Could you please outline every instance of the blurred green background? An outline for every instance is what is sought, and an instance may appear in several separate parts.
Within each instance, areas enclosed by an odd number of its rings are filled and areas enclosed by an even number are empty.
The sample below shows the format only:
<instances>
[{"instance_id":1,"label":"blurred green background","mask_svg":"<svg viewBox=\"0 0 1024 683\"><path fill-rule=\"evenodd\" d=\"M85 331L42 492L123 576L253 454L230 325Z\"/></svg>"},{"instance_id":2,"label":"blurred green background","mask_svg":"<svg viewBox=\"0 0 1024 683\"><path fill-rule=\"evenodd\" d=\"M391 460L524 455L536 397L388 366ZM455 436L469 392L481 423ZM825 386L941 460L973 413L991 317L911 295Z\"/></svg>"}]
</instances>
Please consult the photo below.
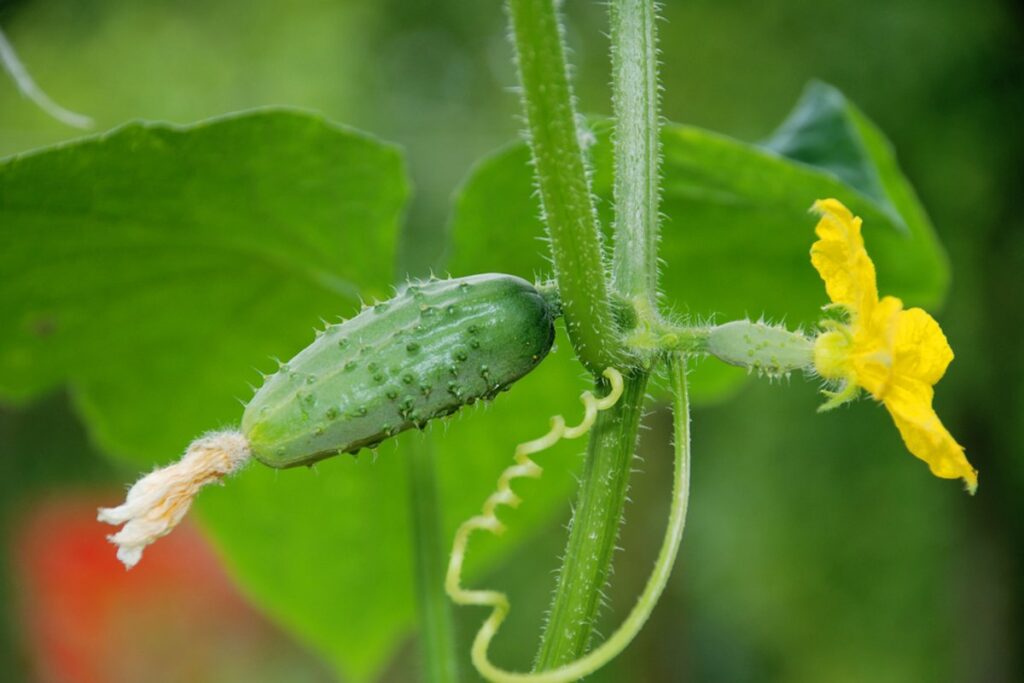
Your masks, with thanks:
<instances>
[{"instance_id":1,"label":"blurred green background","mask_svg":"<svg viewBox=\"0 0 1024 683\"><path fill-rule=\"evenodd\" d=\"M1024 219L1018 206L1024 193L1024 11L1013 1L865 0L858 2L672 0L664 3L661 39L665 117L754 141L766 137L789 110L807 79L820 78L838 86L888 134L948 250L954 279L946 307L936 313L958 357L937 390L936 408L981 473L979 494L971 499L955 484L935 479L906 452L883 410L867 401L819 417L816 384L796 377L788 384L749 383L735 398L695 412L692 512L680 562L667 594L641 637L595 681L1006 682L1024 679L1024 368ZM476 158L515 137L520 125L504 15L498 2L367 0L268 2L24 1L0 3L0 23L40 85L61 104L94 117L101 131L136 118L184 122L259 105L286 104L313 109L406 147L415 194L408 218L411 231L437 235L447 220L451 195ZM63 490L120 486L123 480L93 451L62 395L40 406L0 411L0 523L10 539L28 512ZM659 409L650 416L609 602L606 634L639 592L663 531L669 463L666 416ZM561 546L569 499L547 531L526 543L491 579L509 587L515 609L497 645L498 661L530 661ZM565 2L581 109L609 114L606 16L599 2ZM4 680L37 680L24 604L31 599L17 581L17 543L4 541L9 554L0 666ZM78 136L78 132L49 120L0 78L0 156ZM313 655L281 643L292 676L245 673L249 680L317 680L326 675ZM412 635L383 673L388 681L412 681L417 664ZM468 642L481 614L457 612L460 635ZM200 670L184 680L229 680ZM413 256L428 264L444 255L422 252Z\"/></svg>"}]
</instances>

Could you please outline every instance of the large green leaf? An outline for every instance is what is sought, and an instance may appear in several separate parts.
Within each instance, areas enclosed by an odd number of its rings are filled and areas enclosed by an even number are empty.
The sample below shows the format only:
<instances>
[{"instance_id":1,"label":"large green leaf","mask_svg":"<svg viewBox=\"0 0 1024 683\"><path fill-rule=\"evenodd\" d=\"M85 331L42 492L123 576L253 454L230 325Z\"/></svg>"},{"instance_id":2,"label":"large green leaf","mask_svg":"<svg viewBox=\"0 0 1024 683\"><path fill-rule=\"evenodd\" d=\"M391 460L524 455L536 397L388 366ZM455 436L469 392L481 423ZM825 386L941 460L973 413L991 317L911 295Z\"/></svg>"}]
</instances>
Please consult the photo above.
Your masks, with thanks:
<instances>
[{"instance_id":1,"label":"large green leaf","mask_svg":"<svg viewBox=\"0 0 1024 683\"><path fill-rule=\"evenodd\" d=\"M0 396L23 402L66 381L97 443L133 464L126 477L153 463L170 461L197 433L237 422L248 381L260 381L253 368L270 369L272 355L288 357L310 341L317 319L349 314L359 306L358 293L371 297L389 292L395 228L408 195L402 159L397 149L310 115L285 111L263 111L181 128L163 125L131 125L102 136L6 160L0 167L0 351ZM359 674L377 666L408 621L409 607L391 612L377 603L409 601L405 567L407 538L381 539L380 527L404 528L404 510L377 491L401 475L348 460L327 464L317 474L306 471L273 473L254 466L224 489L208 493L200 507L217 543L243 584L269 611L314 643L341 668ZM299 581L279 568L283 563L302 575Z\"/></svg>"},{"instance_id":2,"label":"large green leaf","mask_svg":"<svg viewBox=\"0 0 1024 683\"><path fill-rule=\"evenodd\" d=\"M10 399L26 398L68 379L75 387L78 402L94 417L93 429L128 452L179 447L181 427L204 428L211 423L209 396L227 393L213 414L231 420L238 413L229 396L246 397L246 380L256 379L252 367L308 338L310 325L326 312L346 314L358 303L357 283L371 294L387 291L394 227L406 193L398 152L366 137L331 126L318 118L285 111L221 119L191 128L132 124L105 136L10 159L0 167L0 303L5 324L0 340L0 392ZM136 401L125 401L124 386L139 391ZM146 389L160 387L152 401Z\"/></svg>"},{"instance_id":3,"label":"large green leaf","mask_svg":"<svg viewBox=\"0 0 1024 683\"><path fill-rule=\"evenodd\" d=\"M0 330L0 397L22 402L67 382L97 444L126 463L125 478L152 464L169 462L197 433L237 423L248 380L259 382L254 368L270 369L270 356L289 357L311 341L317 320L352 313L362 297L386 296L391 289L394 230L407 193L401 159L395 149L307 114L269 110L182 128L135 124L109 134L7 160L0 167L0 315L11 323ZM423 434L409 434L359 458L333 458L313 468L275 472L254 464L220 490L206 491L196 505L222 556L247 593L277 619L319 649L345 675L358 679L373 675L414 622L411 543L402 444L412 439L435 439L445 538L451 538L458 523L476 512L510 458L515 443L546 431L550 414L562 412L573 422L581 412L575 396L588 385L563 338L560 346L541 367L490 406L470 409ZM562 446L545 459L545 479L519 485L528 502L519 510L502 513L512 527L500 545L486 539L474 544L467 574L470 580L549 518L554 508L567 501L579 447Z\"/></svg>"},{"instance_id":4,"label":"large green leaf","mask_svg":"<svg viewBox=\"0 0 1024 683\"><path fill-rule=\"evenodd\" d=\"M663 213L661 286L667 308L691 318L724 320L761 315L793 325L813 324L827 296L808 259L815 220L807 211L817 198L837 197L864 218L866 244L876 263L882 292L903 296L910 304L934 305L942 299L948 279L945 259L928 220L881 133L833 87L813 83L788 120L765 146L750 145L700 128L670 124L663 131ZM543 235L525 145L513 144L478 164L458 196L452 224L455 269L461 271L472 265L532 276L549 270L537 240ZM607 125L599 124L591 151L595 188L605 226L610 225L612 161ZM739 375L708 362L697 368L693 389L697 399L718 396Z\"/></svg>"}]
</instances>

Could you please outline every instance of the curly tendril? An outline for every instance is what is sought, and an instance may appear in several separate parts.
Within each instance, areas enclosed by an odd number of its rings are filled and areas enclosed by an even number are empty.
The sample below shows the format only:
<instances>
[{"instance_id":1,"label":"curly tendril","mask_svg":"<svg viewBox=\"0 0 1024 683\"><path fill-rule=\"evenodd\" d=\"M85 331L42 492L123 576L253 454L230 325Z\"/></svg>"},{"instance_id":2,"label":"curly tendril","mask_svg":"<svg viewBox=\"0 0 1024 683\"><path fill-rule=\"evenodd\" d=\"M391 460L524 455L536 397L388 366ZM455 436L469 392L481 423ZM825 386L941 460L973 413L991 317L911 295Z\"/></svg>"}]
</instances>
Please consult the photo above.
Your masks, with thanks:
<instances>
[{"instance_id":1,"label":"curly tendril","mask_svg":"<svg viewBox=\"0 0 1024 683\"><path fill-rule=\"evenodd\" d=\"M676 474L668 530L653 572L636 606L618 630L602 645L581 658L552 670L530 673L511 672L496 666L488 658L489 646L511 608L507 595L499 591L465 589L459 584L469 537L477 529L499 534L505 529L495 513L499 505L517 506L522 501L511 489L511 482L520 477L540 478L543 469L528 457L549 448L562 439L575 439L587 433L593 425L599 412L613 407L623 393L622 374L613 368L606 369L603 374L611 384L610 392L599 400L588 390L580 396L585 410L584 419L576 427L567 427L564 418L559 415L552 418L550 430L543 437L517 445L514 457L515 463L504 471L499 478L496 491L484 503L481 514L466 521L457 530L446 578L446 590L453 602L459 604L491 607L492 611L475 636L471 653L473 664L484 678L495 683L566 683L577 680L598 669L624 649L645 622L665 585L681 540L687 502L689 467L688 409L682 356L674 353L669 362L676 403Z\"/></svg>"}]
</instances>

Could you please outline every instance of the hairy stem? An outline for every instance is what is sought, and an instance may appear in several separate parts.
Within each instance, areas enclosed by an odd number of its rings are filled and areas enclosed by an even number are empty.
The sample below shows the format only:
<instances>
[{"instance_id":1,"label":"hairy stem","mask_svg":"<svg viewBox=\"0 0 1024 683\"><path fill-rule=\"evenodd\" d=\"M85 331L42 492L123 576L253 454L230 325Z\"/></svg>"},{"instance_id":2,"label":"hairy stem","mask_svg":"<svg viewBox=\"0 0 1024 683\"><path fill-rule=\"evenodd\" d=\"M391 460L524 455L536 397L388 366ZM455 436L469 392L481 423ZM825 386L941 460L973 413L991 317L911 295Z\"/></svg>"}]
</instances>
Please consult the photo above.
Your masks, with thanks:
<instances>
[{"instance_id":1,"label":"hairy stem","mask_svg":"<svg viewBox=\"0 0 1024 683\"><path fill-rule=\"evenodd\" d=\"M553 683L579 679L595 671L622 652L637 635L652 613L670 577L683 536L688 506L690 473L690 419L685 370L685 357L679 353L672 353L667 361L673 397L674 455L674 471L671 502L668 522L662 544L653 568L644 589L630 613L619 627L606 641L583 657L557 669L516 679L525 683Z\"/></svg>"},{"instance_id":2,"label":"hairy stem","mask_svg":"<svg viewBox=\"0 0 1024 683\"><path fill-rule=\"evenodd\" d=\"M535 664L535 670L541 671L558 667L582 656L589 646L595 620L601 604L602 591L608 577L625 504L629 476L649 373L637 370L626 377L623 395L614 408L600 414L592 430L579 495L552 607Z\"/></svg>"},{"instance_id":3,"label":"hairy stem","mask_svg":"<svg viewBox=\"0 0 1024 683\"><path fill-rule=\"evenodd\" d=\"M561 29L553 0L507 0L512 29L528 135L541 202L568 332L577 355L594 375L617 363L620 345L610 302L601 242L601 234L579 137L577 119L564 51Z\"/></svg>"},{"instance_id":4,"label":"hairy stem","mask_svg":"<svg viewBox=\"0 0 1024 683\"><path fill-rule=\"evenodd\" d=\"M610 6L613 78L615 185L615 245L613 263L614 288L629 299L643 297L652 302L656 293L659 204L659 133L657 55L655 25L656 13L652 0L614 0Z\"/></svg>"},{"instance_id":5,"label":"hairy stem","mask_svg":"<svg viewBox=\"0 0 1024 683\"><path fill-rule=\"evenodd\" d=\"M613 270L615 291L633 304L641 330L656 323L658 188L658 102L653 0L613 0L611 7L614 100L616 121L615 158L615 247ZM536 671L551 669L580 658L588 649L623 516L627 490L649 370L636 370L626 382L626 391L615 409L603 414L590 438L582 485L550 613L535 665Z\"/></svg>"},{"instance_id":6,"label":"hairy stem","mask_svg":"<svg viewBox=\"0 0 1024 683\"><path fill-rule=\"evenodd\" d=\"M432 447L425 438L407 439L405 448L408 466L412 531L415 546L414 551L416 594L419 617L421 658L423 669L423 680L427 683L455 683L458 679L453 628L450 604L443 590L447 548L441 536L436 474Z\"/></svg>"}]
</instances>

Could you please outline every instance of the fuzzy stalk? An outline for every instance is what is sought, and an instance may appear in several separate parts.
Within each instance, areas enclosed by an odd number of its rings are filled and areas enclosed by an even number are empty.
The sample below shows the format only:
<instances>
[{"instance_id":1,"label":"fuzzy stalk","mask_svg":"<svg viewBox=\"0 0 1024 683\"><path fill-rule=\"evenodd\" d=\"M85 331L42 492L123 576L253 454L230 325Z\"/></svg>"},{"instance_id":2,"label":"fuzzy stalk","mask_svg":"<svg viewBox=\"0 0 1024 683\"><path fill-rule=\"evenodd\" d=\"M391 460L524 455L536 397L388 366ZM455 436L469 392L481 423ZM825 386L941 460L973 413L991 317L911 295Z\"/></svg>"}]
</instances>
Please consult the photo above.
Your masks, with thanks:
<instances>
[{"instance_id":1,"label":"fuzzy stalk","mask_svg":"<svg viewBox=\"0 0 1024 683\"><path fill-rule=\"evenodd\" d=\"M508 0L507 6L511 24L529 144L546 227L567 330L577 356L591 372L597 375L620 360L620 345L607 287L600 228L594 204L579 134L578 123L565 55L562 32L555 6L555 0Z\"/></svg>"},{"instance_id":2,"label":"fuzzy stalk","mask_svg":"<svg viewBox=\"0 0 1024 683\"><path fill-rule=\"evenodd\" d=\"M613 70L613 93L615 109L615 247L613 262L614 291L633 305L641 329L654 325L658 319L656 306L657 264L659 127L656 65L655 12L652 0L612 0L611 9ZM591 435L583 477L556 591L535 664L535 671L551 669L580 658L589 647L624 513L624 509L649 370L637 369L628 377L625 393L615 408L602 415Z\"/></svg>"},{"instance_id":3,"label":"fuzzy stalk","mask_svg":"<svg viewBox=\"0 0 1024 683\"><path fill-rule=\"evenodd\" d=\"M558 667L581 657L589 647L595 621L601 605L603 589L609 574L625 504L629 477L649 374L641 369L626 376L622 397L614 407L599 415L591 433L579 494L555 594L534 667L535 672Z\"/></svg>"},{"instance_id":4,"label":"fuzzy stalk","mask_svg":"<svg viewBox=\"0 0 1024 683\"><path fill-rule=\"evenodd\" d=\"M613 83L615 180L614 185L615 208L613 274L615 291L629 299L643 298L653 303L657 285L657 258L659 210L659 104L655 21L656 13L652 0L613 0L610 5Z\"/></svg>"}]
</instances>

